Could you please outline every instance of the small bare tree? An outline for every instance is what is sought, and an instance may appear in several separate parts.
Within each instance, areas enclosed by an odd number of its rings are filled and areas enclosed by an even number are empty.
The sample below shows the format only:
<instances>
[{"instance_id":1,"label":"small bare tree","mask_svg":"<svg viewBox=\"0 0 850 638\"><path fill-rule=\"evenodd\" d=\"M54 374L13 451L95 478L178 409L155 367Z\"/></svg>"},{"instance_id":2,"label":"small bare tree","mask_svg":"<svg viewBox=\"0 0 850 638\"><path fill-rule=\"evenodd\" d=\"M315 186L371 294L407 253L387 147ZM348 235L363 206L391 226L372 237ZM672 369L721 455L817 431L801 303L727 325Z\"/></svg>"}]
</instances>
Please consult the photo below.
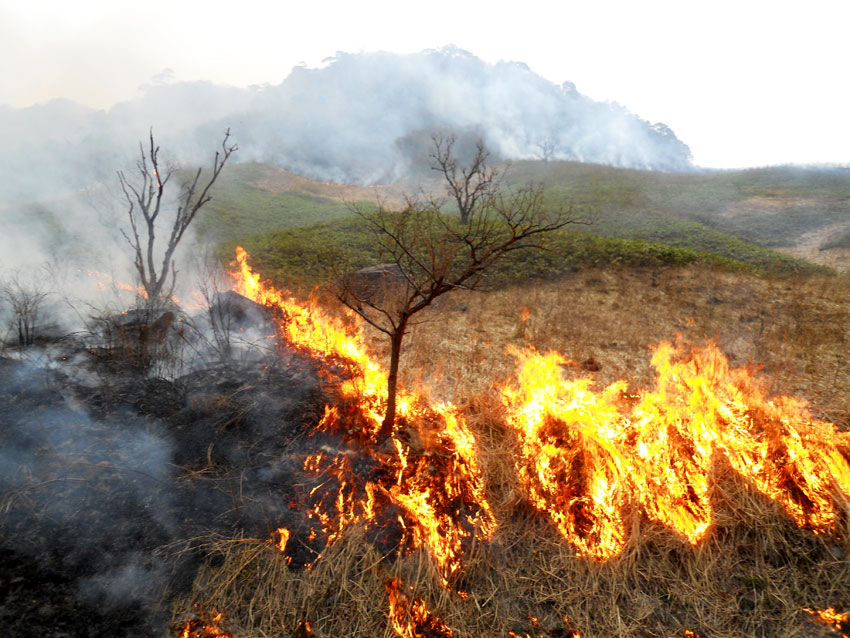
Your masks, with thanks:
<instances>
[{"instance_id":1,"label":"small bare tree","mask_svg":"<svg viewBox=\"0 0 850 638\"><path fill-rule=\"evenodd\" d=\"M535 145L539 151L539 157L546 163L555 158L556 154L560 149L560 143L554 132L536 141Z\"/></svg>"},{"instance_id":2,"label":"small bare tree","mask_svg":"<svg viewBox=\"0 0 850 638\"><path fill-rule=\"evenodd\" d=\"M40 321L43 304L50 293L44 291L35 282L24 282L18 272L9 281L2 284L2 289L0 293L9 305L11 312L10 332L17 332L18 345L29 346L34 344L36 336L36 329Z\"/></svg>"},{"instance_id":3,"label":"small bare tree","mask_svg":"<svg viewBox=\"0 0 850 638\"><path fill-rule=\"evenodd\" d=\"M221 363L229 362L233 354L233 340L232 331L234 320L233 314L223 300L224 296L232 287L230 279L222 267L221 262L209 251L201 257L196 259L194 269L198 274L196 285L203 299L206 310L206 316L212 338L210 342L212 349L216 352Z\"/></svg>"},{"instance_id":4,"label":"small bare tree","mask_svg":"<svg viewBox=\"0 0 850 638\"><path fill-rule=\"evenodd\" d=\"M468 164L458 167L458 160L453 151L456 140L454 136L445 137L437 135L432 137L434 149L430 155L432 162L431 168L441 174L446 182L447 193L456 203L461 224L467 224L474 212L487 207L488 201L498 190L499 181L503 173L499 169L489 166L490 154L481 139L477 140L475 153Z\"/></svg>"},{"instance_id":5,"label":"small bare tree","mask_svg":"<svg viewBox=\"0 0 850 638\"><path fill-rule=\"evenodd\" d=\"M425 201L411 200L399 211L390 211L380 205L375 213L355 209L369 224L386 262L380 269L381 280L369 283L349 274L336 276L336 292L340 301L389 338L391 347L387 394L389 400L379 436L382 440L391 434L396 419L396 394L403 339L415 315L427 308L440 296L458 289L481 289L486 271L504 256L514 251L542 247L542 240L546 234L576 222L571 209L547 210L544 205L542 185L529 185L513 189L497 190L493 171L486 166L487 153L481 144L472 165L459 170L462 179L470 183L469 176L480 175L471 190L475 195L466 200L466 219L440 213L440 202L430 199ZM452 191L458 171L450 146L435 138L436 154L446 168L444 174Z\"/></svg>"},{"instance_id":6,"label":"small bare tree","mask_svg":"<svg viewBox=\"0 0 850 638\"><path fill-rule=\"evenodd\" d=\"M154 306L171 296L176 282L176 271L173 259L174 253L188 228L202 207L211 200L211 189L232 153L239 148L235 145L229 145L230 133L228 128L221 144L221 149L216 152L210 174L204 176L202 169L198 168L193 177L184 182L166 235L165 248L160 250L155 242L160 218L170 206L166 196L166 188L174 173L173 169L161 167L159 157L160 148L155 143L151 129L147 150L140 141L140 158L136 164L138 174L133 182L121 170L117 174L128 205L129 234L124 228L122 233L133 251L135 268L149 305Z\"/></svg>"}]
</instances>

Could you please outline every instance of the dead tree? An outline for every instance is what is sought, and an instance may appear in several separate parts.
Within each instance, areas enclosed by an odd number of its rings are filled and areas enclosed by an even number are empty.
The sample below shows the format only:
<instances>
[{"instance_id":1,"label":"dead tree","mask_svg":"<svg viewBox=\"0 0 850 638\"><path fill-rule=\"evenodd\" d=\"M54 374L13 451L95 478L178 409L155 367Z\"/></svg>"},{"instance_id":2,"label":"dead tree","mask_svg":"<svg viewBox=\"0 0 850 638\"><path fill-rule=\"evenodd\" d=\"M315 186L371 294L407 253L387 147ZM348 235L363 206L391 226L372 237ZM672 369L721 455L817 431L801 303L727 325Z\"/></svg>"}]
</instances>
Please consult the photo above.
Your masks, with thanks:
<instances>
[{"instance_id":1,"label":"dead tree","mask_svg":"<svg viewBox=\"0 0 850 638\"><path fill-rule=\"evenodd\" d=\"M211 189L231 155L239 147L229 144L230 132L228 128L221 144L221 149L216 152L210 173L205 175L199 167L193 177L185 181L177 198L176 209L167 225L164 249L159 248L156 241L161 215L168 217L167 209L173 208L167 198L166 188L174 173L173 169L161 167L159 156L160 147L155 144L151 129L147 150L140 141L140 158L136 164L137 176L132 182L121 170L117 174L128 205L129 234L125 228L121 231L133 251L134 266L149 305L153 307L170 297L175 286L177 273L173 259L174 253L188 228L202 207L211 200Z\"/></svg>"},{"instance_id":2,"label":"dead tree","mask_svg":"<svg viewBox=\"0 0 850 638\"><path fill-rule=\"evenodd\" d=\"M560 143L555 135L551 134L539 139L535 144L539 151L539 157L546 163L555 158L556 154L560 149Z\"/></svg>"},{"instance_id":3,"label":"dead tree","mask_svg":"<svg viewBox=\"0 0 850 638\"><path fill-rule=\"evenodd\" d=\"M432 163L431 168L441 174L446 182L447 193L456 203L461 224L467 224L476 209L486 208L489 200L497 193L502 172L498 169L488 165L490 154L480 138L476 144L476 150L470 162L459 168L457 158L452 150L457 139L453 136L445 137L437 135L432 137L434 149L430 156Z\"/></svg>"},{"instance_id":4,"label":"dead tree","mask_svg":"<svg viewBox=\"0 0 850 638\"><path fill-rule=\"evenodd\" d=\"M395 421L399 364L403 339L415 315L429 307L438 297L455 290L475 290L481 288L486 272L505 255L514 251L541 247L546 234L576 222L571 209L546 210L542 185L529 185L497 192L482 189L486 196L467 200L466 219L440 213L439 202L411 200L399 211L390 211L380 205L375 213L355 209L367 222L381 251L384 272L390 273L380 286L368 285L348 274L336 277L336 292L340 301L389 338L391 347L387 392L387 409L378 438L384 439L391 434ZM451 154L451 144L443 145L435 138L436 153L447 167L445 175L450 184L458 172ZM476 174L492 177L493 173L486 165L486 156L479 151L472 166L461 169L460 174L465 177Z\"/></svg>"},{"instance_id":5,"label":"dead tree","mask_svg":"<svg viewBox=\"0 0 850 638\"><path fill-rule=\"evenodd\" d=\"M37 284L22 281L20 275L16 274L12 279L3 285L0 294L8 303L12 314L10 328L17 332L18 345L29 346L35 344L36 332L41 315L42 306L50 293L41 290Z\"/></svg>"}]
</instances>

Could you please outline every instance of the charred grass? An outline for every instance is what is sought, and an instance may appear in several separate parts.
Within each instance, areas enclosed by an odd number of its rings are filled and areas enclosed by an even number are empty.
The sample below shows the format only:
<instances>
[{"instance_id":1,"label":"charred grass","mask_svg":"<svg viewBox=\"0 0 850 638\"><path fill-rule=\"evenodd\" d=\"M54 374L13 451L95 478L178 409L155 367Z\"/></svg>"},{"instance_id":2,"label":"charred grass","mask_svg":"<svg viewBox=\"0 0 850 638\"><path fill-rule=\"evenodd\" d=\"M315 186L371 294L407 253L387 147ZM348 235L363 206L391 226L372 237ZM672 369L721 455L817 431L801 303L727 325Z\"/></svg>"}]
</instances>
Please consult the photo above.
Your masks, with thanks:
<instances>
[{"instance_id":1,"label":"charred grass","mask_svg":"<svg viewBox=\"0 0 850 638\"><path fill-rule=\"evenodd\" d=\"M638 389L652 384L651 347L679 332L695 344L714 339L735 367L760 365L773 393L807 398L816 416L850 428L850 398L846 346L850 307L844 278L771 279L698 267L654 269L589 269L554 283L451 297L411 332L403 362L404 382L460 405L476 437L479 460L498 527L491 541L473 546L457 588L468 593L466 599L442 587L429 557L422 551L399 557L394 552L384 555L354 525L307 568L294 569L269 540L220 539L210 545L210 557L195 582L192 594L174 604L175 623L189 616L195 607L226 612L225 625L234 636L393 636L383 583L398 576L459 636L569 636L567 622L585 637L686 636L686 630L705 637L827 636L836 634L812 622L804 608L849 610L850 524L844 516L834 537L818 536L795 527L778 506L735 476L722 460L715 465L711 495L715 515L707 538L695 547L635 513L627 547L616 559L601 563L577 556L549 521L526 501L512 466L517 443L507 429L499 390L515 369L505 346L531 344L540 351L557 350L575 362L575 374L591 375L599 388L622 378ZM387 353L382 339L371 334L370 345L376 353Z\"/></svg>"}]
</instances>

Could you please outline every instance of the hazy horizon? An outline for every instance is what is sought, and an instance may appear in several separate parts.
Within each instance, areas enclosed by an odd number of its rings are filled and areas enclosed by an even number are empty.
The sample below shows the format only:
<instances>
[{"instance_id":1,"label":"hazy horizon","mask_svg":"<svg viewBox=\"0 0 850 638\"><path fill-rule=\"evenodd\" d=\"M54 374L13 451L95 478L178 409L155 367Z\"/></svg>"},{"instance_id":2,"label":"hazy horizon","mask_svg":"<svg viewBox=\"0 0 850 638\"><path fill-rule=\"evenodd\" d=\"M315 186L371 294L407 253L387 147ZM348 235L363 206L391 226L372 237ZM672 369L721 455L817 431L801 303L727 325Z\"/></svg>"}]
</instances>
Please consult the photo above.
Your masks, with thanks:
<instances>
[{"instance_id":1,"label":"hazy horizon","mask_svg":"<svg viewBox=\"0 0 850 638\"><path fill-rule=\"evenodd\" d=\"M23 3L0 2L0 66L4 79L0 103L19 108L61 97L101 109L139 96L139 87L170 77L177 81L209 81L218 85L242 87L281 83L299 63L314 69L339 51L412 53L453 43L489 63L518 60L552 83L573 82L582 94L594 100L616 102L646 121L666 123L691 149L696 166L730 168L786 164L850 164L850 127L847 122L850 88L843 80L846 55L844 28L850 21L850 4L817 0L802 7L757 0L743 4L726 0L705 4L654 0L638 4L611 0L578 6L557 6L533 0L509 11L491 4L438 2L406 7L382 0L353 5L333 2L320 6L270 6L255 0L217 9L195 0L174 3L161 12L135 3L86 0L67 5L44 0Z\"/></svg>"}]
</instances>

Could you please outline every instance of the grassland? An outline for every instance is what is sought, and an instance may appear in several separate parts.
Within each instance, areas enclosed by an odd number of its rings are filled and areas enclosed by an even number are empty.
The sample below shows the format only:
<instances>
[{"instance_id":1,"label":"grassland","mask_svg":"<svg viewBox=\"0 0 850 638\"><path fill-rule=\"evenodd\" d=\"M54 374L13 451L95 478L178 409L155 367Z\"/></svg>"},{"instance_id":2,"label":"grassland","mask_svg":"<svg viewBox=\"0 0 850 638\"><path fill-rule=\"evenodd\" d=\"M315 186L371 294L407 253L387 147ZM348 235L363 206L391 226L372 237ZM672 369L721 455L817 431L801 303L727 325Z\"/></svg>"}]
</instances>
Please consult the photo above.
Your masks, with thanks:
<instances>
[{"instance_id":1,"label":"grassland","mask_svg":"<svg viewBox=\"0 0 850 638\"><path fill-rule=\"evenodd\" d=\"M584 268L604 265L651 268L689 264L700 264L731 271L747 271L780 276L820 272L827 273L830 269L709 231L691 236L697 241L687 242L699 247L677 245L677 236L666 242L659 240L664 231L658 230L654 241L637 238L614 237L579 231L564 230L548 236L544 249L520 251L508 255L488 273L489 285L500 287L528 280L554 280ZM333 275L331 264L340 260L353 270L379 263L385 258L377 251L368 226L359 217L347 217L340 220L246 237L237 242L225 242L219 247L222 259L232 259L234 245L240 243L251 253L259 270L279 285L291 288L312 287L327 282Z\"/></svg>"},{"instance_id":2,"label":"grassland","mask_svg":"<svg viewBox=\"0 0 850 638\"><path fill-rule=\"evenodd\" d=\"M269 174L276 172L272 166L248 163L233 165L223 172L214 192L214 197L198 221L198 230L204 235L218 241L234 240L249 235L286 228L302 226L345 216L349 213L344 202L326 196L309 187L309 180L300 180L298 189L277 190L268 186Z\"/></svg>"},{"instance_id":3,"label":"grassland","mask_svg":"<svg viewBox=\"0 0 850 638\"><path fill-rule=\"evenodd\" d=\"M769 393L808 400L814 415L850 432L850 368L846 365L850 320L847 278L766 248L793 248L800 236L827 232L823 240L841 243L840 226L845 223L847 185L840 176L812 177L789 169L670 176L571 163L520 163L510 173L512 181L545 180L551 206L570 205L595 223L552 237L548 251L526 253L498 265L490 294L459 292L428 312L406 338L400 384L456 405L475 437L476 453L498 528L491 540L473 546L462 573L466 599L443 587L427 552L383 555L355 524L308 569L291 567L270 541L273 516L267 538L216 537L193 539L208 554L190 595L174 603L175 635L195 608L226 613L226 629L236 638L258 636L393 637L383 582L399 575L451 629L456 638L565 637L565 618L587 638L645 638L699 636L706 638L828 637L830 630L812 623L805 608L850 610L850 520L844 511L834 534L815 535L794 526L780 508L720 462L712 476L711 499L716 512L707 538L694 548L665 528L635 514L626 550L604 564L577 555L546 517L529 504L513 468L518 444L508 427L499 391L517 371L505 348L529 344L541 351L556 350L575 362L593 361L593 371L571 366L569 375L590 377L597 389L622 379L634 390L652 385L651 347L680 333L695 345L714 339L733 366L757 368ZM351 215L348 202L398 201L398 187L363 188L310 182L265 165L237 165L225 170L214 201L199 219L199 231L220 244L221 255L228 260L237 240L253 252L252 264L266 276L294 289L307 289L328 279L326 256L344 251L353 267L381 261L360 218ZM366 327L367 349L380 361L388 359L387 339ZM202 456L192 475L216 474L211 445ZM228 490L237 514L244 473ZM318 289L319 301L334 312L333 299ZM247 379L233 393L250 390ZM303 454L302 440L291 455Z\"/></svg>"},{"instance_id":4,"label":"grassland","mask_svg":"<svg viewBox=\"0 0 850 638\"><path fill-rule=\"evenodd\" d=\"M489 499L500 527L491 541L474 547L463 582L470 596L464 599L442 588L426 553L383 558L355 525L309 570L292 570L267 541L230 540L216 544L216 557L195 583L195 595L182 604L179 619L194 605L224 611L235 636L307 635L298 623L309 619L317 636L395 636L388 620L384 579L399 575L453 631L456 638L565 635L564 618L586 638L683 637L688 636L752 638L770 636L822 638L835 634L811 621L804 608L850 608L847 520L838 536L816 536L791 524L778 506L741 481L730 468L720 464L712 480L715 517L708 537L695 548L645 520L635 520L630 544L621 556L604 564L576 556L547 519L528 504L512 467L516 444L506 426L498 389L516 372L505 346L531 344L541 351L555 349L579 363L593 357L600 369L569 374L591 376L597 389L622 378L634 389L651 385L654 373L649 363L652 346L680 331L693 344L715 339L733 366L763 365L761 375L770 392L808 399L816 416L850 428L850 377L845 363L850 311L843 278L815 276L780 280L692 265L661 269L586 268L556 282L505 288L491 294L459 293L410 334L403 362L403 385L427 390L435 400L451 400L460 408L473 431ZM366 333L371 352L386 358L387 344L380 334Z\"/></svg>"},{"instance_id":5,"label":"grassland","mask_svg":"<svg viewBox=\"0 0 850 638\"><path fill-rule=\"evenodd\" d=\"M514 165L510 174L513 181L540 180L549 185L553 200L572 201L597 213L597 225L601 232L620 235L619 227L626 222L629 235L652 240L657 216L692 222L764 247L787 247L795 244L801 235L830 225L850 223L850 171L831 172L805 168L785 167L688 174L666 174L562 162L543 165L539 162L521 162ZM632 218L644 216L647 223L638 223Z\"/></svg>"},{"instance_id":6,"label":"grassland","mask_svg":"<svg viewBox=\"0 0 850 638\"><path fill-rule=\"evenodd\" d=\"M383 581L400 575L459 638L566 636L565 619L586 638L830 636L830 629L813 624L805 608L849 610L850 522L845 515L835 536L817 536L794 527L774 502L759 495L722 463L711 480L715 518L708 537L695 548L645 520L635 520L630 544L621 556L602 564L576 556L547 519L529 506L512 467L517 444L506 427L498 390L516 373L506 347L530 344L540 351L556 350L575 362L594 361L594 371L573 372L591 377L597 389L624 378L634 390L652 385L651 347L679 333L696 345L714 339L734 367L756 368L771 394L800 397L811 404L814 415L850 431L850 376L846 363L850 310L845 277L769 249L794 249L802 236L820 235L841 244L840 227L850 220L847 177L783 169L669 176L568 163L519 162L512 167L511 181L544 180L551 206L572 205L577 213L591 216L594 225L554 236L548 249L503 262L493 274L494 292L453 294L408 335L402 363L402 384L458 406L476 437L477 454L499 529L491 541L474 547L463 581L470 597L462 598L443 588L425 551L401 557L381 556L356 524L309 570L292 570L266 540L213 541L214 556L175 615L182 619L194 605L226 612L229 628L238 636L392 636ZM354 267L380 262L361 219L341 214L297 227L288 220L276 230L230 238L220 248L228 256L237 238L253 254L252 263L269 278L295 289L323 283L329 275L323 257L344 251ZM380 360L389 357L387 340L366 328L367 345ZM321 196L334 201L333 186L322 185Z\"/></svg>"},{"instance_id":7,"label":"grassland","mask_svg":"<svg viewBox=\"0 0 850 638\"><path fill-rule=\"evenodd\" d=\"M841 267L834 254L846 257L844 229L850 222L850 178L846 174L784 168L715 173L665 174L567 162L519 162L510 166L505 177L508 184L542 181L546 186L546 203L553 207L572 207L576 217L592 222L586 226L576 226L554 238L549 252L522 255L502 265L494 275L499 285L523 278L551 279L587 266L614 264L642 267L696 263L784 275L818 271L799 257ZM328 275L321 261L329 254L349 253L353 265L367 266L380 261L362 224L350 216L352 204L367 208L380 199L391 206L400 203L403 192L440 192L440 182L371 187L325 184L299 178L268 165L250 164L233 166L216 189L215 198L201 220L200 231L221 242L220 254L225 257L236 243L243 243L257 259L258 266L277 281L291 286L320 284Z\"/></svg>"}]
</instances>

